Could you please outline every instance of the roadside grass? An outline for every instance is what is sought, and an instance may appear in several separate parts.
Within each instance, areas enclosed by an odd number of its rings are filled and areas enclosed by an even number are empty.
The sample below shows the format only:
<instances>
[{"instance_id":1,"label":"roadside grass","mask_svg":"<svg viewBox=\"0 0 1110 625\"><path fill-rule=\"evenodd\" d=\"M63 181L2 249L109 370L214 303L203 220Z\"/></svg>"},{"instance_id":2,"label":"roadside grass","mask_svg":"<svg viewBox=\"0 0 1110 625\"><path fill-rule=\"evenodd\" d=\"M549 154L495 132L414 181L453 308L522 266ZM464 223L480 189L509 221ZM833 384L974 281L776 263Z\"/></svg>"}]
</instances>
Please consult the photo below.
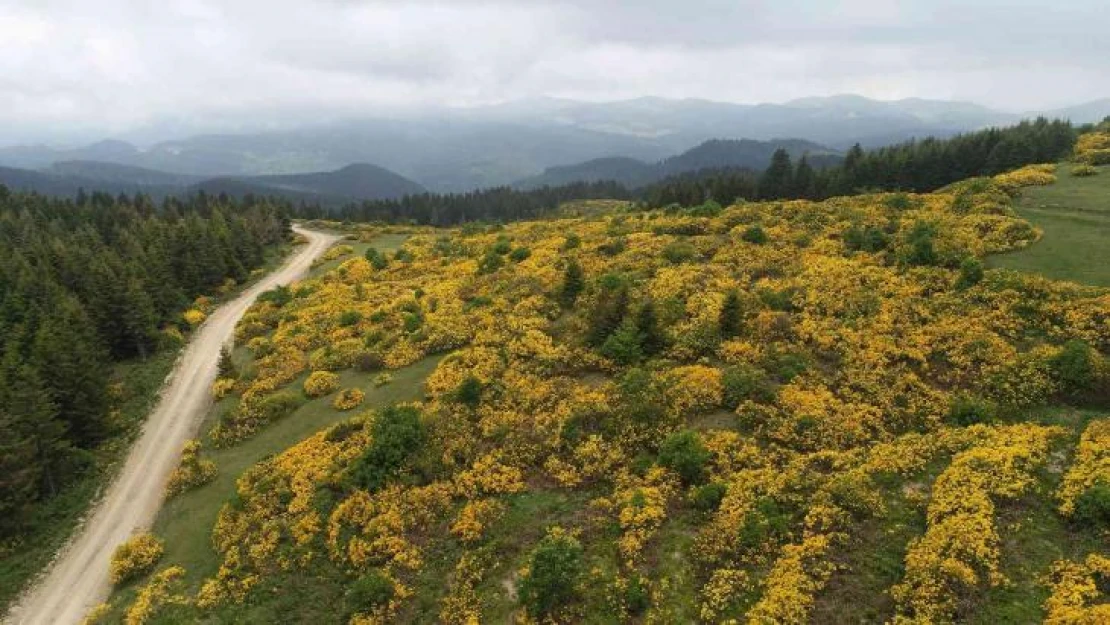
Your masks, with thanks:
<instances>
[{"instance_id":1,"label":"roadside grass","mask_svg":"<svg viewBox=\"0 0 1110 625\"><path fill-rule=\"evenodd\" d=\"M374 374L346 371L340 374L342 388L361 388L366 395L363 405L352 411L339 411L332 408L335 393L308 401L291 415L266 426L254 436L230 448L214 449L206 443L203 456L216 462L219 473L212 482L178 495L164 503L152 531L166 542L163 562L177 564L186 567L188 581L195 583L217 571L220 560L211 545L211 534L221 506L236 495L236 481L245 470L267 457L277 454L332 424L348 419L365 410L383 407L392 403L421 399L423 391L423 379L437 367L440 357L429 357L411 366L391 372L393 382L377 388L373 382ZM201 440L207 442L206 432L215 422L225 402L220 402L213 407L201 428ZM299 389L304 375L287 388Z\"/></svg>"},{"instance_id":2,"label":"roadside grass","mask_svg":"<svg viewBox=\"0 0 1110 625\"><path fill-rule=\"evenodd\" d=\"M1098 176L1076 177L1071 174L1072 163L1061 163L1057 172L1057 182L1048 186L1024 188L1014 207L1018 214L1043 230L1043 238L1026 248L989 257L986 262L989 267L1039 273L1049 278L1100 286L1110 286L1110 263L1104 262L1110 243L1110 167L1100 167Z\"/></svg>"},{"instance_id":3,"label":"roadside grass","mask_svg":"<svg viewBox=\"0 0 1110 625\"><path fill-rule=\"evenodd\" d=\"M310 270L309 278L317 278L352 258L364 256L367 250L372 247L381 252L393 252L400 248L410 235L404 234L386 234L375 235L373 242L352 241L342 238L334 245L349 245L353 250L352 254L318 264ZM331 231L342 237L348 234L341 231Z\"/></svg>"}]
</instances>

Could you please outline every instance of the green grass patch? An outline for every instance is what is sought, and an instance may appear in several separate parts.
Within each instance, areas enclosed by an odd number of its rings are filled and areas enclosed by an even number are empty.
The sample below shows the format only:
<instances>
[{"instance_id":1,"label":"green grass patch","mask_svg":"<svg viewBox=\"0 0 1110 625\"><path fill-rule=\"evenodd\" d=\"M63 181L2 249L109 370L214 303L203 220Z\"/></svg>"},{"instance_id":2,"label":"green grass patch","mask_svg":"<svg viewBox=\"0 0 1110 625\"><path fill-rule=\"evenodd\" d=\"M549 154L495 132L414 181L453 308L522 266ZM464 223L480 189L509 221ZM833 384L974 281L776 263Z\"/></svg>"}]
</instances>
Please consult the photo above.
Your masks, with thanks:
<instances>
[{"instance_id":1,"label":"green grass patch","mask_svg":"<svg viewBox=\"0 0 1110 625\"><path fill-rule=\"evenodd\" d=\"M1100 262L1110 244L1110 167L1101 167L1099 175L1084 177L1072 176L1070 163L1062 163L1057 172L1058 182L1049 186L1025 188L1014 206L1018 214L1043 230L1043 238L1027 248L990 257L986 262L989 267L1039 273L1050 278L1100 286L1110 286L1110 263Z\"/></svg>"},{"instance_id":2,"label":"green grass patch","mask_svg":"<svg viewBox=\"0 0 1110 625\"><path fill-rule=\"evenodd\" d=\"M165 541L166 552L163 562L177 564L186 567L188 581L195 583L216 572L219 564L218 556L211 546L210 537L220 509L236 492L236 480L246 469L265 458L281 452L319 431L353 416L362 410L382 407L392 403L420 399L423 392L423 381L438 365L440 357L430 357L406 368L391 372L394 379L390 384L376 388L372 381L374 374L347 371L340 374L342 388L361 388L367 395L360 409L344 412L332 408L333 394L309 401L290 416L268 425L255 435L239 444L225 449L212 449L207 444L204 456L216 462L219 473L215 480L198 488L186 492L166 502L159 514L153 532ZM214 406L201 430L202 434L214 423L224 402ZM304 376L288 387L298 390Z\"/></svg>"},{"instance_id":3,"label":"green grass patch","mask_svg":"<svg viewBox=\"0 0 1110 625\"><path fill-rule=\"evenodd\" d=\"M363 257L368 249L373 247L380 252L384 252L390 255L402 246L410 236L406 234L382 234L375 236L373 242L364 242L341 239L335 245L349 245L353 250L352 254L342 256L338 258L318 264L311 269L308 277L315 279L330 271L349 259L357 257ZM332 232L341 236L347 234L342 232Z\"/></svg>"}]
</instances>

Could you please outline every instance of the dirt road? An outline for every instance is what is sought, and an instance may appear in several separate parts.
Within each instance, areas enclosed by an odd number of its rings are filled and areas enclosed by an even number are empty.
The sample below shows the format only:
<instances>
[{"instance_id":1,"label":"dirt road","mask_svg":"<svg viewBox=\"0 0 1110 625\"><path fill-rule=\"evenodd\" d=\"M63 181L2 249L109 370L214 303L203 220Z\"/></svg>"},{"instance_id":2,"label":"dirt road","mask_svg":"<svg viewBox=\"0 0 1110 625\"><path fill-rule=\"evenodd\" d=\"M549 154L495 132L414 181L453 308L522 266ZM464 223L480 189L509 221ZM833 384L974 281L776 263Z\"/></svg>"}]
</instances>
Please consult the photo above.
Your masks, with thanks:
<instances>
[{"instance_id":1,"label":"dirt road","mask_svg":"<svg viewBox=\"0 0 1110 625\"><path fill-rule=\"evenodd\" d=\"M260 293L298 278L308 270L313 260L326 250L336 239L330 235L294 228L310 242L284 265L236 298L218 308L195 334L180 359L154 410L145 424L141 436L129 453L125 465L92 515L51 566L48 574L17 603L5 622L22 624L65 625L80 623L89 609L105 599L110 591L109 559L116 546L135 532L150 527L163 501L165 484L171 471L176 467L184 441L194 436L211 402L210 387L216 375L219 351L231 338L237 321Z\"/></svg>"}]
</instances>

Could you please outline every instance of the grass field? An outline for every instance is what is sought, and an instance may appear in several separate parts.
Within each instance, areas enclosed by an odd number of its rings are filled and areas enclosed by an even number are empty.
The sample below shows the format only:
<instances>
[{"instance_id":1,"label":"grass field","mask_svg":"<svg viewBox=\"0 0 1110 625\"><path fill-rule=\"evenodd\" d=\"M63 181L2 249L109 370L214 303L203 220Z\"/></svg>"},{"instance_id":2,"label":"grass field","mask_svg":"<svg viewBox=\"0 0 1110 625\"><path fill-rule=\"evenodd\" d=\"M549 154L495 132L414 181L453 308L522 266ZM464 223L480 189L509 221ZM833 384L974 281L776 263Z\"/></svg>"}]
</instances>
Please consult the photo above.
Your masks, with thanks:
<instances>
[{"instance_id":1,"label":"grass field","mask_svg":"<svg viewBox=\"0 0 1110 625\"><path fill-rule=\"evenodd\" d=\"M1040 273L1050 278L1101 286L1110 286L1110 263L1106 262L1107 252L1110 248L1110 167L1101 167L1098 175L1087 177L1075 177L1071 175L1072 164L1062 163L1057 173L1058 181L1049 186L1025 188L1015 207L1019 215L1043 230L1044 234L1042 239L1025 249L995 256L988 260L988 266Z\"/></svg>"}]
</instances>

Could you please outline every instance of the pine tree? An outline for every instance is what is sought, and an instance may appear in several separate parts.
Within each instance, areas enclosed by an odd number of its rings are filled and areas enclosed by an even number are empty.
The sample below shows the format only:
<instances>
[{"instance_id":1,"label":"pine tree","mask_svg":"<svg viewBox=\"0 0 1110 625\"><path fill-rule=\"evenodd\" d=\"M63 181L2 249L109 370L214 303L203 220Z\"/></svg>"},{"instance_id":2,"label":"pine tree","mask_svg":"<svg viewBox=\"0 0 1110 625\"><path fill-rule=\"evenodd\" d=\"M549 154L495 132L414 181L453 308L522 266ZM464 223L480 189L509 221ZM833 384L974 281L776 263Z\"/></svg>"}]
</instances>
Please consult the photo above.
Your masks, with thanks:
<instances>
[{"instance_id":1,"label":"pine tree","mask_svg":"<svg viewBox=\"0 0 1110 625\"><path fill-rule=\"evenodd\" d=\"M662 352L666 346L666 339L659 325L653 300L647 298L641 306L636 317L636 327L639 334L643 353L647 356L652 356Z\"/></svg>"},{"instance_id":2,"label":"pine tree","mask_svg":"<svg viewBox=\"0 0 1110 625\"><path fill-rule=\"evenodd\" d=\"M807 156L804 154L798 162L794 172L792 197L806 199L814 199L816 196L816 177L813 169L808 162Z\"/></svg>"},{"instance_id":3,"label":"pine tree","mask_svg":"<svg viewBox=\"0 0 1110 625\"><path fill-rule=\"evenodd\" d=\"M728 339L739 335L742 328L743 320L743 309L739 294L734 290L726 293L719 315L719 329L722 338Z\"/></svg>"},{"instance_id":4,"label":"pine tree","mask_svg":"<svg viewBox=\"0 0 1110 625\"><path fill-rule=\"evenodd\" d=\"M223 378L238 378L238 373L237 368L232 358L231 353L226 345L221 348L218 364L218 377Z\"/></svg>"},{"instance_id":5,"label":"pine tree","mask_svg":"<svg viewBox=\"0 0 1110 625\"><path fill-rule=\"evenodd\" d=\"M585 286L584 273L577 260L572 259L568 262L564 271L563 284L559 296L559 302L565 308L571 308L574 304Z\"/></svg>"},{"instance_id":6,"label":"pine tree","mask_svg":"<svg viewBox=\"0 0 1110 625\"><path fill-rule=\"evenodd\" d=\"M789 197L793 186L793 168L789 154L785 149L780 148L773 154L771 163L764 173L759 182L759 196L764 199L777 199Z\"/></svg>"}]
</instances>

